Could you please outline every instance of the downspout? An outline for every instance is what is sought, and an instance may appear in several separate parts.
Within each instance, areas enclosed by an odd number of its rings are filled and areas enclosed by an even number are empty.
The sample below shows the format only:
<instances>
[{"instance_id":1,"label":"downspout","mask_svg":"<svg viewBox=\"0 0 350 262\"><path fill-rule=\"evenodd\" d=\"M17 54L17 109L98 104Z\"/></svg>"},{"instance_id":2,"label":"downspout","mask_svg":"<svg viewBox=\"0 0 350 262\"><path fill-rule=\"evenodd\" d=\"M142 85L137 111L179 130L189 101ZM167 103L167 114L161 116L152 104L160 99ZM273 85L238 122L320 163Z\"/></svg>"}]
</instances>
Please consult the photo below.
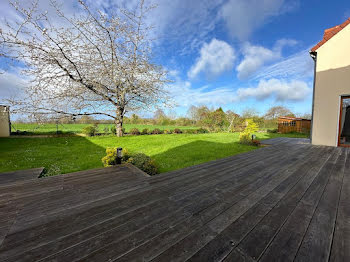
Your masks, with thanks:
<instances>
[{"instance_id":1,"label":"downspout","mask_svg":"<svg viewBox=\"0 0 350 262\"><path fill-rule=\"evenodd\" d=\"M312 133L313 127L314 111L314 107L315 93L316 79L316 75L317 57L317 52L313 51L310 51L310 55L311 57L314 61L314 73L313 90L312 107L311 125L310 132L310 142L312 145Z\"/></svg>"}]
</instances>

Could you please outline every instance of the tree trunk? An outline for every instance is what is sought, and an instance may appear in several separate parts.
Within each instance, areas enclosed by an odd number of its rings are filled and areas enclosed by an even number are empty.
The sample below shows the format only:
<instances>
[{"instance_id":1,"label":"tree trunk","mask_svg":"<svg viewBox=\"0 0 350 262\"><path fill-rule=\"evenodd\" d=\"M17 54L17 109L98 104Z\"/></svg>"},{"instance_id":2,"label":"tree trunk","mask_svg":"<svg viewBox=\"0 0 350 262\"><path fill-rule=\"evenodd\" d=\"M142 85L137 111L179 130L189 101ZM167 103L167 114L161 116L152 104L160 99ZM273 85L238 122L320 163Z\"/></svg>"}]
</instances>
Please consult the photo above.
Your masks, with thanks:
<instances>
[{"instance_id":1,"label":"tree trunk","mask_svg":"<svg viewBox=\"0 0 350 262\"><path fill-rule=\"evenodd\" d=\"M116 118L115 122L116 128L116 134L118 137L122 137L123 135L123 121L124 113L122 108L117 108L116 113Z\"/></svg>"}]
</instances>

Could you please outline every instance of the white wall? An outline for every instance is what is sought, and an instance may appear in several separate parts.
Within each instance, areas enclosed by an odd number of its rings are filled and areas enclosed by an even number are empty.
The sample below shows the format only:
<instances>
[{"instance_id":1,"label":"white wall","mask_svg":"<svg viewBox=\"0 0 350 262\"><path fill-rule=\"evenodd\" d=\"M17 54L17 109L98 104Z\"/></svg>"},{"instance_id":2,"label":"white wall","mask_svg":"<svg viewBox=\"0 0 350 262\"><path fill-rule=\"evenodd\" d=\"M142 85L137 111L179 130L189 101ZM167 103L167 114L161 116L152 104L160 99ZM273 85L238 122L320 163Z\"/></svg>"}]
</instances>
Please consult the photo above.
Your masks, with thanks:
<instances>
[{"instance_id":1,"label":"white wall","mask_svg":"<svg viewBox=\"0 0 350 262\"><path fill-rule=\"evenodd\" d=\"M345 95L350 95L350 25L348 25L329 40L317 50L317 56L315 85L313 117L312 138L312 143L318 145L337 146L338 142L339 115L340 107L340 96Z\"/></svg>"}]
</instances>

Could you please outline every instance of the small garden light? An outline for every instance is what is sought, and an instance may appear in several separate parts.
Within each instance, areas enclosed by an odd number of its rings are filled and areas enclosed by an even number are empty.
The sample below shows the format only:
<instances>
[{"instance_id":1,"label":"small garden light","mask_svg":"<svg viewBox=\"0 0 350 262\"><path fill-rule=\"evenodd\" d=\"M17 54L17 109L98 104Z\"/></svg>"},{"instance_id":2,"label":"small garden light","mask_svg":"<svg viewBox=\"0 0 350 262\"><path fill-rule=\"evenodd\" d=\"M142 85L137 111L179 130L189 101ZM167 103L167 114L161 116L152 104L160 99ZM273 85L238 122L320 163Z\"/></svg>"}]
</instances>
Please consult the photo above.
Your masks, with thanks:
<instances>
[{"instance_id":1,"label":"small garden light","mask_svg":"<svg viewBox=\"0 0 350 262\"><path fill-rule=\"evenodd\" d=\"M256 135L254 134L252 134L252 140L256 140Z\"/></svg>"},{"instance_id":2,"label":"small garden light","mask_svg":"<svg viewBox=\"0 0 350 262\"><path fill-rule=\"evenodd\" d=\"M121 164L122 156L122 148L120 147L118 148L117 149L117 157L116 162L117 164Z\"/></svg>"}]
</instances>

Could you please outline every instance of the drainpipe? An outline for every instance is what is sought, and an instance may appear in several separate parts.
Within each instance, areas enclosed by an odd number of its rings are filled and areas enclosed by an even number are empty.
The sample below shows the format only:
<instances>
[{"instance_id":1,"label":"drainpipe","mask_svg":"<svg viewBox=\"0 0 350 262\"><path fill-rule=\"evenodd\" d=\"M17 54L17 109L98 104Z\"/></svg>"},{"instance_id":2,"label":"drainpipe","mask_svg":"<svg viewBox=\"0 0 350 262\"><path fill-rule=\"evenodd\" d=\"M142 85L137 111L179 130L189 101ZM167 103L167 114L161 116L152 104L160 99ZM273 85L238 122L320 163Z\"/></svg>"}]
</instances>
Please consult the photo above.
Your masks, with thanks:
<instances>
[{"instance_id":1,"label":"drainpipe","mask_svg":"<svg viewBox=\"0 0 350 262\"><path fill-rule=\"evenodd\" d=\"M314 109L315 91L316 79L316 75L317 57L317 52L313 51L310 51L310 55L311 57L314 61L314 73L313 90L312 107L311 125L310 132L310 142L312 145L312 133L313 127Z\"/></svg>"}]
</instances>

